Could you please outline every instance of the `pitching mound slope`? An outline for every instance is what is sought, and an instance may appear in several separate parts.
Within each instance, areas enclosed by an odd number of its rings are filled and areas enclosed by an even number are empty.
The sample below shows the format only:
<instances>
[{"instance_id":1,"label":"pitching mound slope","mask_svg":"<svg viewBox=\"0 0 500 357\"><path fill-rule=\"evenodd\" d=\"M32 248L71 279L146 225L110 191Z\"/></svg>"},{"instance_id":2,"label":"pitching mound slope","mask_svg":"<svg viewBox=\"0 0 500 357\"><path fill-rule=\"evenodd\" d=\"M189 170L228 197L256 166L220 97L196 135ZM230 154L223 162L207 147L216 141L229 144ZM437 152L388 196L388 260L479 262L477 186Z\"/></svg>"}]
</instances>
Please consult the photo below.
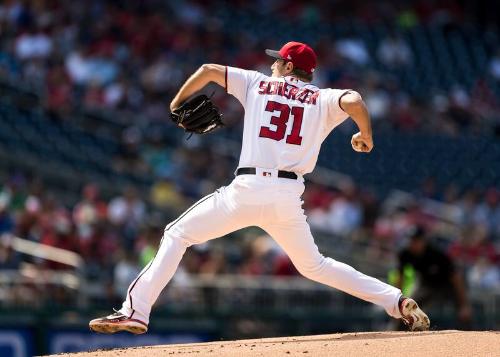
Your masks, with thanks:
<instances>
[{"instance_id":1,"label":"pitching mound slope","mask_svg":"<svg viewBox=\"0 0 500 357\"><path fill-rule=\"evenodd\" d=\"M139 347L57 355L61 356L84 357L137 356L180 356L213 357L226 356L230 357L237 356L328 356L427 356L451 356L455 357L466 356L500 356L500 332L485 332L448 330L416 333L402 332L372 332L274 338L251 340L243 340L203 343Z\"/></svg>"}]
</instances>

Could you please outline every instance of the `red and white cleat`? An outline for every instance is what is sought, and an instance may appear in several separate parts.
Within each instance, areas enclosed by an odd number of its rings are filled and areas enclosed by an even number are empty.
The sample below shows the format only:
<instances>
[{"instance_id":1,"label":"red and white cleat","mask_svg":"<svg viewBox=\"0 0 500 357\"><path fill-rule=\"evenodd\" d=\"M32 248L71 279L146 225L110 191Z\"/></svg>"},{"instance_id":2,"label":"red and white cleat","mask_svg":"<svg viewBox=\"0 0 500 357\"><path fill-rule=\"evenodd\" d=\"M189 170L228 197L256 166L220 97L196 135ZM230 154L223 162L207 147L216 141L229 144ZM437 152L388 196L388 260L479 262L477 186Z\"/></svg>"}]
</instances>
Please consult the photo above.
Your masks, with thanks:
<instances>
[{"instance_id":1,"label":"red and white cleat","mask_svg":"<svg viewBox=\"0 0 500 357\"><path fill-rule=\"evenodd\" d=\"M137 319L133 319L125 315L118 311L108 316L94 319L89 322L89 326L92 331L100 333L105 333L110 334L115 333L120 331L124 331L129 332L135 334L142 334L147 332L148 328L147 324Z\"/></svg>"},{"instance_id":2,"label":"red and white cleat","mask_svg":"<svg viewBox=\"0 0 500 357\"><path fill-rule=\"evenodd\" d=\"M402 298L399 303L399 307L402 317L403 322L406 324L410 331L425 331L429 330L430 325L430 321L428 317L419 307L417 303L413 299L409 298Z\"/></svg>"}]
</instances>

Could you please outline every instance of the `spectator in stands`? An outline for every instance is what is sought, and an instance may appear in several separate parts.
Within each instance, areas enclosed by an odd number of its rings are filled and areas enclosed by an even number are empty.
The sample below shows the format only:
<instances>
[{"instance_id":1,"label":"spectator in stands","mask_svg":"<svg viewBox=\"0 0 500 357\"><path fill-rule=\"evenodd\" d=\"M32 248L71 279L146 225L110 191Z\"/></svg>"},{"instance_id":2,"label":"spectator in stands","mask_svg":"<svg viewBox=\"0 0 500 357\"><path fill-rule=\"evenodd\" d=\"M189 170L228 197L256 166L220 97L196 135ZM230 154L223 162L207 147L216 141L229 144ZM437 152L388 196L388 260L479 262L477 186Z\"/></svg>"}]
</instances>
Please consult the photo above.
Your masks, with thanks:
<instances>
[{"instance_id":1,"label":"spectator in stands","mask_svg":"<svg viewBox=\"0 0 500 357\"><path fill-rule=\"evenodd\" d=\"M152 64L145 68L141 74L141 82L146 90L153 93L164 93L169 89L174 89L176 84L182 80L182 73L178 65L169 60L164 55L156 59Z\"/></svg>"},{"instance_id":2,"label":"spectator in stands","mask_svg":"<svg viewBox=\"0 0 500 357\"><path fill-rule=\"evenodd\" d=\"M11 270L15 270L19 269L20 261L20 257L15 253L11 247L10 242L10 238L7 236L0 236L0 270L2 269Z\"/></svg>"},{"instance_id":3,"label":"spectator in stands","mask_svg":"<svg viewBox=\"0 0 500 357\"><path fill-rule=\"evenodd\" d=\"M273 262L273 267L272 274L276 276L298 276L301 274L297 270L288 256L282 251L276 252Z\"/></svg>"},{"instance_id":4,"label":"spectator in stands","mask_svg":"<svg viewBox=\"0 0 500 357\"><path fill-rule=\"evenodd\" d=\"M116 81L108 85L104 90L103 99L103 103L106 107L115 108L124 108L127 103L129 92L129 85L125 77L121 77Z\"/></svg>"},{"instance_id":5,"label":"spectator in stands","mask_svg":"<svg viewBox=\"0 0 500 357\"><path fill-rule=\"evenodd\" d=\"M123 195L116 197L110 201L108 208L108 219L121 233L126 248L130 248L132 247L137 236L140 225L144 222L146 211L146 206L144 202L140 197L136 189L131 186L129 186L124 189Z\"/></svg>"},{"instance_id":6,"label":"spectator in stands","mask_svg":"<svg viewBox=\"0 0 500 357\"><path fill-rule=\"evenodd\" d=\"M55 119L62 119L67 117L69 113L71 113L73 103L72 86L68 76L63 66L61 65L56 65L47 73L45 85L45 108L50 116Z\"/></svg>"},{"instance_id":7,"label":"spectator in stands","mask_svg":"<svg viewBox=\"0 0 500 357\"><path fill-rule=\"evenodd\" d=\"M157 249L165 228L160 217L158 217L154 214L149 217L147 226L143 227L142 234L138 238L136 244L135 249L138 253L139 260L139 264L141 268L146 266L154 257L156 255Z\"/></svg>"},{"instance_id":8,"label":"spectator in stands","mask_svg":"<svg viewBox=\"0 0 500 357\"><path fill-rule=\"evenodd\" d=\"M108 216L111 222L118 225L126 224L139 225L144 220L145 214L145 204L140 198L136 189L131 186L129 186L124 189L123 195L112 199L108 207Z\"/></svg>"},{"instance_id":9,"label":"spectator in stands","mask_svg":"<svg viewBox=\"0 0 500 357\"><path fill-rule=\"evenodd\" d=\"M85 261L85 271L89 277L106 279L111 277L114 266L117 262L115 259L117 250L121 248L132 251L133 247L129 241L135 239L135 236L130 237L126 235L115 226L111 225L108 221L103 220L98 222L95 226L90 237L84 239L80 239L80 243L79 252Z\"/></svg>"},{"instance_id":10,"label":"spectator in stands","mask_svg":"<svg viewBox=\"0 0 500 357\"><path fill-rule=\"evenodd\" d=\"M69 54L65 59L65 67L71 81L77 85L84 85L91 81L92 75L91 70L90 57L90 53L88 47L81 46Z\"/></svg>"},{"instance_id":11,"label":"spectator in stands","mask_svg":"<svg viewBox=\"0 0 500 357\"><path fill-rule=\"evenodd\" d=\"M53 45L51 37L46 34L42 29L36 29L30 26L26 31L17 38L15 46L16 56L20 59L24 61L35 59L46 58L50 55L52 51Z\"/></svg>"},{"instance_id":12,"label":"spectator in stands","mask_svg":"<svg viewBox=\"0 0 500 357\"><path fill-rule=\"evenodd\" d=\"M247 241L244 250L243 260L239 266L238 273L245 275L266 275L271 273L273 268L273 263L271 258L277 244L266 234L255 238L255 240Z\"/></svg>"},{"instance_id":13,"label":"spectator in stands","mask_svg":"<svg viewBox=\"0 0 500 357\"><path fill-rule=\"evenodd\" d=\"M86 86L84 95L83 99L83 103L87 108L92 109L98 109L104 107L105 100L104 95L104 91L97 81L91 81Z\"/></svg>"},{"instance_id":14,"label":"spectator in stands","mask_svg":"<svg viewBox=\"0 0 500 357\"><path fill-rule=\"evenodd\" d=\"M141 152L143 139L143 135L140 129L136 126L131 126L123 130L120 145L118 156L116 158L113 163L115 170L122 173L132 172L137 173L145 173L149 171L148 164L142 159Z\"/></svg>"},{"instance_id":15,"label":"spectator in stands","mask_svg":"<svg viewBox=\"0 0 500 357\"><path fill-rule=\"evenodd\" d=\"M79 243L75 235L73 224L70 219L70 216L67 212L59 211L51 215L51 221L42 225L43 233L40 239L40 243L54 247L63 249L75 252L79 252ZM43 267L53 270L56 269L68 269L68 265L48 261L43 263Z\"/></svg>"},{"instance_id":16,"label":"spectator in stands","mask_svg":"<svg viewBox=\"0 0 500 357\"><path fill-rule=\"evenodd\" d=\"M115 265L113 274L114 282L114 291L117 296L123 296L126 292L130 283L139 273L141 269L138 263L136 255L134 252L129 252L125 250L121 250L118 255L117 259L118 263Z\"/></svg>"},{"instance_id":17,"label":"spectator in stands","mask_svg":"<svg viewBox=\"0 0 500 357\"><path fill-rule=\"evenodd\" d=\"M495 246L490 239L490 235L486 226L478 224L465 227L460 233L459 239L452 243L449 248L449 254L456 262L466 267L471 267L477 264L481 260L483 259L492 264L497 264L500 259L500 254L496 252Z\"/></svg>"},{"instance_id":18,"label":"spectator in stands","mask_svg":"<svg viewBox=\"0 0 500 357\"><path fill-rule=\"evenodd\" d=\"M454 87L450 93L448 100L448 106L446 112L447 117L450 122L454 127L458 129L457 134L466 129L470 128L473 123L473 116L471 112L469 95L460 87Z\"/></svg>"},{"instance_id":19,"label":"spectator in stands","mask_svg":"<svg viewBox=\"0 0 500 357\"><path fill-rule=\"evenodd\" d=\"M97 185L92 183L85 185L82 191L82 200L76 204L73 210L73 220L76 226L78 235L82 240L92 236L95 225L101 220L105 219L107 215L107 204L99 196L99 189Z\"/></svg>"},{"instance_id":20,"label":"spectator in stands","mask_svg":"<svg viewBox=\"0 0 500 357\"><path fill-rule=\"evenodd\" d=\"M416 226L409 234L409 245L401 251L398 256L399 278L397 286L401 288L404 284L404 270L409 264L417 272L419 279L417 291L412 295L418 298L420 305L427 309L431 306L438 308L438 304L453 301L457 307L457 315L461 327L470 327L472 312L468 299L464 280L461 274L457 269L451 259L444 253L433 246L429 243L426 230L421 226Z\"/></svg>"},{"instance_id":21,"label":"spectator in stands","mask_svg":"<svg viewBox=\"0 0 500 357\"><path fill-rule=\"evenodd\" d=\"M380 61L385 65L390 68L395 68L406 67L412 63L412 53L408 45L401 36L393 33L381 41L377 50L377 56Z\"/></svg>"},{"instance_id":22,"label":"spectator in stands","mask_svg":"<svg viewBox=\"0 0 500 357\"><path fill-rule=\"evenodd\" d=\"M19 215L16 221L16 225L15 234L23 238L38 241L40 237L40 230L41 208L41 203L39 197L31 196L26 199L24 209L18 213Z\"/></svg>"},{"instance_id":23,"label":"spectator in stands","mask_svg":"<svg viewBox=\"0 0 500 357\"><path fill-rule=\"evenodd\" d=\"M151 203L158 208L168 208L175 209L179 210L180 208L185 206L185 202L184 198L178 191L172 181L165 177L160 179L151 187L150 198Z\"/></svg>"},{"instance_id":24,"label":"spectator in stands","mask_svg":"<svg viewBox=\"0 0 500 357\"><path fill-rule=\"evenodd\" d=\"M7 195L0 193L0 236L4 233L12 232L12 231L14 227L14 222L8 210L8 200Z\"/></svg>"},{"instance_id":25,"label":"spectator in stands","mask_svg":"<svg viewBox=\"0 0 500 357\"><path fill-rule=\"evenodd\" d=\"M478 224L483 225L493 234L500 236L500 192L495 188L490 188L485 192L484 202L480 203L476 208L473 214L474 223Z\"/></svg>"},{"instance_id":26,"label":"spectator in stands","mask_svg":"<svg viewBox=\"0 0 500 357\"><path fill-rule=\"evenodd\" d=\"M454 203L458 210L458 224L463 228L472 225L474 222L474 212L476 208L479 203L479 197L478 193L474 190L468 190Z\"/></svg>"},{"instance_id":27,"label":"spectator in stands","mask_svg":"<svg viewBox=\"0 0 500 357\"><path fill-rule=\"evenodd\" d=\"M2 41L0 44L0 76L7 78L12 77L16 78L19 74L21 70L21 66L14 56L13 52L10 48L12 45L12 41Z\"/></svg>"},{"instance_id":28,"label":"spectator in stands","mask_svg":"<svg viewBox=\"0 0 500 357\"><path fill-rule=\"evenodd\" d=\"M316 209L324 210L326 211L332 202L336 195L325 185L320 184L315 182L308 182L308 189L305 191L303 196L304 200L304 209L308 212L308 216Z\"/></svg>"},{"instance_id":29,"label":"spectator in stands","mask_svg":"<svg viewBox=\"0 0 500 357\"><path fill-rule=\"evenodd\" d=\"M380 120L387 119L390 112L391 106L391 97L388 92L383 86L379 77L376 73L370 73L366 78L365 85L363 91L363 97L366 104L371 115L374 125L378 125Z\"/></svg>"},{"instance_id":30,"label":"spectator in stands","mask_svg":"<svg viewBox=\"0 0 500 357\"><path fill-rule=\"evenodd\" d=\"M213 249L208 251L203 261L200 266L199 273L208 276L215 276L219 274L222 274L226 272L226 260L223 249Z\"/></svg>"},{"instance_id":31,"label":"spectator in stands","mask_svg":"<svg viewBox=\"0 0 500 357\"><path fill-rule=\"evenodd\" d=\"M468 272L467 277L470 285L472 289L492 290L496 290L500 289L500 268L495 264L486 258L480 258L472 267Z\"/></svg>"},{"instance_id":32,"label":"spectator in stands","mask_svg":"<svg viewBox=\"0 0 500 357\"><path fill-rule=\"evenodd\" d=\"M403 98L396 103L394 103L391 114L391 120L394 128L398 130L405 131L415 131L419 126L419 122L420 118L418 105L410 98Z\"/></svg>"},{"instance_id":33,"label":"spectator in stands","mask_svg":"<svg viewBox=\"0 0 500 357\"><path fill-rule=\"evenodd\" d=\"M341 39L336 42L335 47L339 54L359 66L363 66L367 65L371 60L370 55L363 40L355 36L351 36Z\"/></svg>"},{"instance_id":34,"label":"spectator in stands","mask_svg":"<svg viewBox=\"0 0 500 357\"><path fill-rule=\"evenodd\" d=\"M354 183L346 181L342 183L342 188L333 192L320 185L311 184L312 188L304 198L305 202L305 208L308 212L309 222L314 229L330 232L342 236L347 236L360 227L363 220L363 208L360 200L360 196Z\"/></svg>"},{"instance_id":35,"label":"spectator in stands","mask_svg":"<svg viewBox=\"0 0 500 357\"><path fill-rule=\"evenodd\" d=\"M341 236L347 236L360 226L362 222L363 216L362 208L356 190L356 188L354 185L346 187L332 203L327 214L327 225L330 231Z\"/></svg>"},{"instance_id":36,"label":"spectator in stands","mask_svg":"<svg viewBox=\"0 0 500 357\"><path fill-rule=\"evenodd\" d=\"M499 47L496 52L495 56L490 60L489 66L489 70L492 77L498 81L500 81L500 47Z\"/></svg>"},{"instance_id":37,"label":"spectator in stands","mask_svg":"<svg viewBox=\"0 0 500 357\"><path fill-rule=\"evenodd\" d=\"M10 176L2 186L0 193L0 195L6 204L6 207L13 212L16 213L19 211L24 211L27 197L26 188L26 180L25 176L19 173L14 173L10 175Z\"/></svg>"}]
</instances>

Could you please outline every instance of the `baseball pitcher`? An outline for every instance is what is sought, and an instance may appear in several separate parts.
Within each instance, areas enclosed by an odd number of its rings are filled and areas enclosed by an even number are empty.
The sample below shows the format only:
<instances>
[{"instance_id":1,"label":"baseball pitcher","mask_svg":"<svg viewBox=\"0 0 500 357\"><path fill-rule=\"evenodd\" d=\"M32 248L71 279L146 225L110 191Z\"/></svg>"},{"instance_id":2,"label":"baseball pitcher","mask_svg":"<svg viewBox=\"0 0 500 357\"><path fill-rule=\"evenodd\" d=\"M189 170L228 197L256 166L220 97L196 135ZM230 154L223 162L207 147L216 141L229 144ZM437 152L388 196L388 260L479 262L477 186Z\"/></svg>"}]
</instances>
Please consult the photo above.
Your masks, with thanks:
<instances>
[{"instance_id":1,"label":"baseball pitcher","mask_svg":"<svg viewBox=\"0 0 500 357\"><path fill-rule=\"evenodd\" d=\"M364 274L347 265L319 253L302 208L301 194L305 191L303 175L311 172L315 167L322 143L332 130L350 116L357 125L360 131L352 136L351 145L354 150L361 153L369 153L373 147L372 133L369 114L360 94L353 90L321 89L311 83L316 65L316 55L309 45L297 42L288 42L278 51L266 49L266 54L275 59L270 77L258 72L214 64L203 64L183 85L171 103L172 118L179 126L192 133L205 133L223 125L218 110L206 96L198 96L191 100L187 100L211 82L218 84L237 99L244 108L244 128L241 155L234 179L230 184L201 199L166 226L157 254L130 285L122 308L111 315L90 321L90 329L103 333L122 331L138 334L147 332L151 309L160 293L172 277L187 248L249 226L259 226L269 234L286 252L297 269L303 276L383 307L390 316L403 319L411 330L428 330L430 320L413 299L404 297L399 289Z\"/></svg>"}]
</instances>

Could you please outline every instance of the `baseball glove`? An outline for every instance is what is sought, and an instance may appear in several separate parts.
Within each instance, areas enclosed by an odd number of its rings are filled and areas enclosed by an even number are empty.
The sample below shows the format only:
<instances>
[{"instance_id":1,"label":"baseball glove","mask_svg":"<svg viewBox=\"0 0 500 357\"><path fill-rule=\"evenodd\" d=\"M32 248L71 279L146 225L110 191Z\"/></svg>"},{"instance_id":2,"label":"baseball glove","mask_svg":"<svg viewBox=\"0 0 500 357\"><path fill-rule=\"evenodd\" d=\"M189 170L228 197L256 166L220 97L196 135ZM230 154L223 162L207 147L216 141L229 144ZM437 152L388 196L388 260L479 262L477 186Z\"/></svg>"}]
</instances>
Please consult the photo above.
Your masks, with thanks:
<instances>
[{"instance_id":1,"label":"baseball glove","mask_svg":"<svg viewBox=\"0 0 500 357\"><path fill-rule=\"evenodd\" d=\"M182 127L187 132L191 134L195 133L198 134L205 134L225 125L222 121L222 114L219 113L219 108L215 105L213 103L210 98L202 94L184 102L181 106L171 112L171 118L176 125Z\"/></svg>"}]
</instances>

